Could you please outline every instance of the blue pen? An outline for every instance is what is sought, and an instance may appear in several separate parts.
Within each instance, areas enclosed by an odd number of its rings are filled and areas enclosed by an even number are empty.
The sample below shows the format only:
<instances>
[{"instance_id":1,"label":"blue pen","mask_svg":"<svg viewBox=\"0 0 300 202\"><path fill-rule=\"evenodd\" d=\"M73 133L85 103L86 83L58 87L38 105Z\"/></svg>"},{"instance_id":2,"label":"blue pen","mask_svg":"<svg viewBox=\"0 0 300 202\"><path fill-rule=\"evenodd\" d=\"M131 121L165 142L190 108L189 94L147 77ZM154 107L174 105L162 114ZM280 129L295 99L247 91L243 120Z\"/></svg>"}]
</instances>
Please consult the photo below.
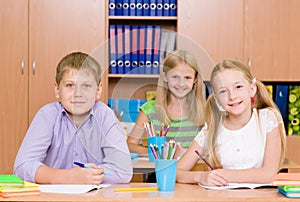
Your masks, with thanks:
<instances>
[{"instance_id":1,"label":"blue pen","mask_svg":"<svg viewBox=\"0 0 300 202\"><path fill-rule=\"evenodd\" d=\"M78 162L74 162L74 164L83 168L94 168L90 166L83 163ZM101 173L109 176L111 176L113 175L104 171L105 172Z\"/></svg>"}]
</instances>

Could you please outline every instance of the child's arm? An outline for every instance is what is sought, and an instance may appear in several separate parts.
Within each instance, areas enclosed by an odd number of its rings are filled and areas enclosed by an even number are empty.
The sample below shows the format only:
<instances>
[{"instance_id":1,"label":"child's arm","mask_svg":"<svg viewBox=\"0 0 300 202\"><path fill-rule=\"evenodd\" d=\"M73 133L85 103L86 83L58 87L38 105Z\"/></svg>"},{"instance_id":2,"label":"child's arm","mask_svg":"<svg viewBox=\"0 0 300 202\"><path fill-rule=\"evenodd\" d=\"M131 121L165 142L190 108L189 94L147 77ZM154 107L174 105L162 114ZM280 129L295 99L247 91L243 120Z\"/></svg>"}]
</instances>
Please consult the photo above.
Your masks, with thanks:
<instances>
[{"instance_id":1,"label":"child's arm","mask_svg":"<svg viewBox=\"0 0 300 202\"><path fill-rule=\"evenodd\" d=\"M139 143L145 133L145 130L143 124L146 122L148 122L148 119L144 112L140 111L140 112L135 125L132 131L128 137L127 140L128 147L130 152L137 153L141 156L148 156L148 151L147 147L146 147L139 145Z\"/></svg>"},{"instance_id":2,"label":"child's arm","mask_svg":"<svg viewBox=\"0 0 300 202\"><path fill-rule=\"evenodd\" d=\"M219 170L207 171L191 171L195 164L198 162L199 158L195 152L195 150L201 153L201 148L196 141L195 142L194 140L189 148L180 159L178 162L177 169L177 174L176 178L177 182L184 183L200 183L204 185L219 185L217 186L227 185L227 181L224 178L219 172Z\"/></svg>"},{"instance_id":3,"label":"child's arm","mask_svg":"<svg viewBox=\"0 0 300 202\"><path fill-rule=\"evenodd\" d=\"M43 165L39 167L36 173L35 180L36 183L43 184L100 184L103 180L104 179L103 168L99 167L98 167L94 164L88 164L94 168L82 168L78 166L73 167L75 168L67 169L56 169Z\"/></svg>"}]
</instances>

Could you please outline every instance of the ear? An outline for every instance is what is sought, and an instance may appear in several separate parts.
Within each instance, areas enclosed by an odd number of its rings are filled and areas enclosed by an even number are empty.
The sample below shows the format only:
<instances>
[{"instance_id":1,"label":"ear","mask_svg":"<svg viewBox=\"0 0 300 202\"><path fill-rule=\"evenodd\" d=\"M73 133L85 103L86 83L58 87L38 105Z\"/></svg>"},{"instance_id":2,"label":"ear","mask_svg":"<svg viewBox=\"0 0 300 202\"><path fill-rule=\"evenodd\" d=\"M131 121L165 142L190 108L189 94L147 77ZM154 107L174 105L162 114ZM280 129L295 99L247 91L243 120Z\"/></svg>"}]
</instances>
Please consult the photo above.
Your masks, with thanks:
<instances>
[{"instance_id":1,"label":"ear","mask_svg":"<svg viewBox=\"0 0 300 202\"><path fill-rule=\"evenodd\" d=\"M102 94L103 86L102 82L100 82L97 88L96 93L96 99L99 100L100 100Z\"/></svg>"},{"instance_id":2,"label":"ear","mask_svg":"<svg viewBox=\"0 0 300 202\"><path fill-rule=\"evenodd\" d=\"M250 93L251 97L254 97L256 95L257 91L257 87L256 83L252 83L250 87Z\"/></svg>"},{"instance_id":3,"label":"ear","mask_svg":"<svg viewBox=\"0 0 300 202\"><path fill-rule=\"evenodd\" d=\"M166 82L167 84L168 81L166 75L166 73L164 72L162 72L162 76L165 83Z\"/></svg>"},{"instance_id":4,"label":"ear","mask_svg":"<svg viewBox=\"0 0 300 202\"><path fill-rule=\"evenodd\" d=\"M60 98L59 91L60 93L59 86L57 83L55 83L54 87L55 95L55 96L58 100Z\"/></svg>"},{"instance_id":5,"label":"ear","mask_svg":"<svg viewBox=\"0 0 300 202\"><path fill-rule=\"evenodd\" d=\"M216 96L214 92L212 92L212 94L213 98L211 99L214 99L217 106L219 110L219 111L224 112L226 111L219 103Z\"/></svg>"}]
</instances>

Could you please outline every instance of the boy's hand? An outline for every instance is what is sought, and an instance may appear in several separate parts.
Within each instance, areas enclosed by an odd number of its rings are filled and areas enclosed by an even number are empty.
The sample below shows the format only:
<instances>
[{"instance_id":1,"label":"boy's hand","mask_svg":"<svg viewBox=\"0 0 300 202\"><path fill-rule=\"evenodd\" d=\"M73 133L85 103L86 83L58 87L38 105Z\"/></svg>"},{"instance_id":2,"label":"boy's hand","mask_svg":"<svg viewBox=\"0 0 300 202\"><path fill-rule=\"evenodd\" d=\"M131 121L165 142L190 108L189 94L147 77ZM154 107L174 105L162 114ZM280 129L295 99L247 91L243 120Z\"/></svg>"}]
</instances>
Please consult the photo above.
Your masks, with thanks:
<instances>
[{"instance_id":1,"label":"boy's hand","mask_svg":"<svg viewBox=\"0 0 300 202\"><path fill-rule=\"evenodd\" d=\"M69 174L70 178L69 180L74 183L81 184L98 184L102 183L104 176L103 171L105 170L101 167L100 167L93 163L88 163L85 165L88 165L92 167L93 168L84 168L77 166L68 170L70 175Z\"/></svg>"}]
</instances>

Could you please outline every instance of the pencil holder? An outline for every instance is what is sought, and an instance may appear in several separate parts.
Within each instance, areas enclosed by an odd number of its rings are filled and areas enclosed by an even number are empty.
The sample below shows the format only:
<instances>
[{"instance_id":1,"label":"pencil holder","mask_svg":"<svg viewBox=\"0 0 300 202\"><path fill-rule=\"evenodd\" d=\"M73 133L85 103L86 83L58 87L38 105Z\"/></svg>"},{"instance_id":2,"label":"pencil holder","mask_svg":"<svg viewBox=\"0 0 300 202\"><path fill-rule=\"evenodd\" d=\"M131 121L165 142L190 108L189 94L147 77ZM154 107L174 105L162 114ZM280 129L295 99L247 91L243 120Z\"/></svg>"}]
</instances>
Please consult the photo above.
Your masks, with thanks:
<instances>
[{"instance_id":1,"label":"pencil holder","mask_svg":"<svg viewBox=\"0 0 300 202\"><path fill-rule=\"evenodd\" d=\"M158 148L158 153L161 153L162 152L162 148L164 145L166 141L166 137L164 136L149 136L148 138L147 136L148 146L148 152L149 162L154 162L155 158L152 150L150 145L156 145Z\"/></svg>"},{"instance_id":2,"label":"pencil holder","mask_svg":"<svg viewBox=\"0 0 300 202\"><path fill-rule=\"evenodd\" d=\"M174 160L168 159L156 159L155 162L155 168L156 178L159 192L160 191L174 191L175 184L176 178L177 160L173 159Z\"/></svg>"}]
</instances>

